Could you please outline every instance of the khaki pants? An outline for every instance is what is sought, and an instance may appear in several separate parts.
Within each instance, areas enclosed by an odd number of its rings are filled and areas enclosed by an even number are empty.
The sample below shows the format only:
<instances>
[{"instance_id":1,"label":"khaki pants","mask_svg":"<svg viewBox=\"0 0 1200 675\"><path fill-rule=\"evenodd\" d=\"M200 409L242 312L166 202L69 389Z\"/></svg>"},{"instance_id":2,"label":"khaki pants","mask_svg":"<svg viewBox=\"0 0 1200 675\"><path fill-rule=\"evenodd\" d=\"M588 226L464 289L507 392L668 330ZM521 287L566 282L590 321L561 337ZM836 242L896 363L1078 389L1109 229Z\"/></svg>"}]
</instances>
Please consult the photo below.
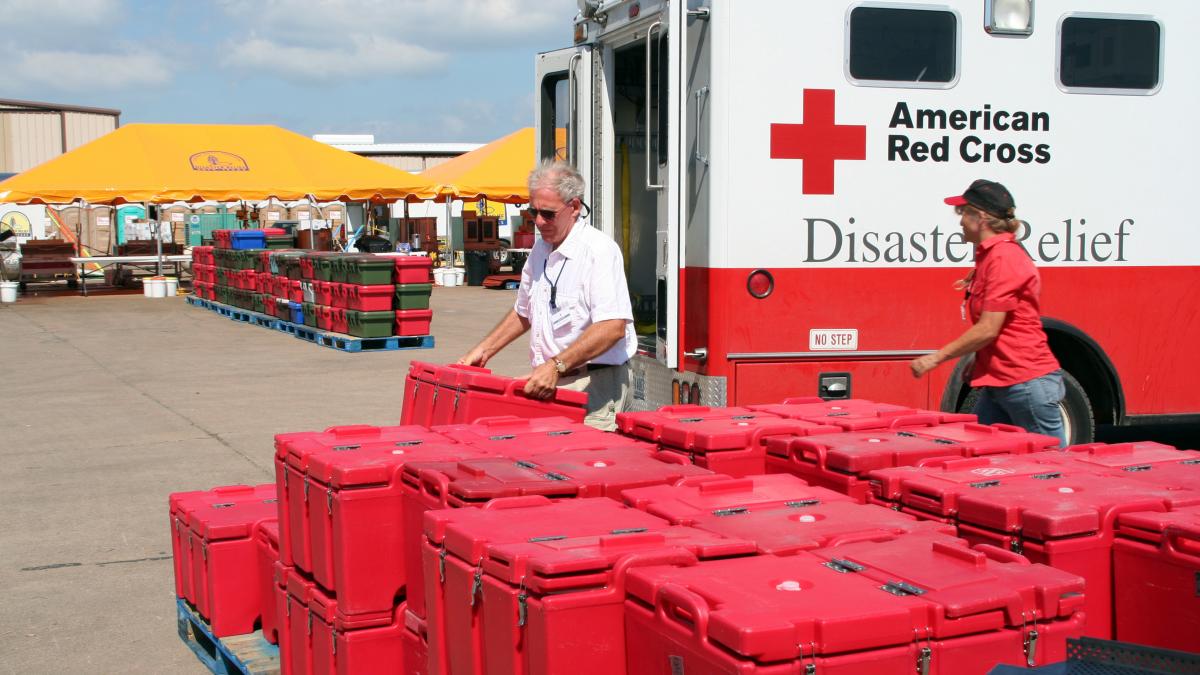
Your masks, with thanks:
<instances>
[{"instance_id":1,"label":"khaki pants","mask_svg":"<svg viewBox=\"0 0 1200 675\"><path fill-rule=\"evenodd\" d=\"M627 363L591 371L584 371L578 375L560 378L558 386L565 389L584 392L588 394L587 414L584 421L588 425L604 431L614 431L616 427L616 414L625 411L629 402L631 366Z\"/></svg>"}]
</instances>

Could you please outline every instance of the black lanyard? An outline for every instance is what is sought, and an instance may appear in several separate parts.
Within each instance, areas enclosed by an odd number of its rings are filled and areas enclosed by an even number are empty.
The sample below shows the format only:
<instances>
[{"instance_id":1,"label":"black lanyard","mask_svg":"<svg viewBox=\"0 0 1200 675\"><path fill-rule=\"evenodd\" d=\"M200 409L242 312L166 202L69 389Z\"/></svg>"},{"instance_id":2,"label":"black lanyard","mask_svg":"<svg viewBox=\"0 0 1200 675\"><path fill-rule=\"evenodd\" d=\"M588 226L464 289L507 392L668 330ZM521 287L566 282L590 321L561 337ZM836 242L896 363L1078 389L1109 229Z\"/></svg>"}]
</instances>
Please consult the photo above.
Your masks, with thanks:
<instances>
[{"instance_id":1,"label":"black lanyard","mask_svg":"<svg viewBox=\"0 0 1200 675\"><path fill-rule=\"evenodd\" d=\"M553 282L549 282L548 276L546 270L548 258L543 260L543 275L551 285L550 306L552 310L557 310L556 300L557 290L557 285L565 268L566 259L564 259L557 276Z\"/></svg>"}]
</instances>

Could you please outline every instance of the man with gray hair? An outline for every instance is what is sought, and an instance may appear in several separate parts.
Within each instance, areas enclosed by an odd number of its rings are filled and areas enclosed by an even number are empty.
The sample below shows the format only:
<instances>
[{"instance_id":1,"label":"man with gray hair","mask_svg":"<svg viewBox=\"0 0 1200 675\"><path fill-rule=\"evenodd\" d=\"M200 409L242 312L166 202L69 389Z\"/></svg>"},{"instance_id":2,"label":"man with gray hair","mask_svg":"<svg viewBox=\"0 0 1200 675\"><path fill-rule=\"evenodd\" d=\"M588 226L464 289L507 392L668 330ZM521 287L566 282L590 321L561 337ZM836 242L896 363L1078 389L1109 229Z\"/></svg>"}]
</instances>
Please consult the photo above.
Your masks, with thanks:
<instances>
[{"instance_id":1,"label":"man with gray hair","mask_svg":"<svg viewBox=\"0 0 1200 675\"><path fill-rule=\"evenodd\" d=\"M529 176L530 202L528 211L541 236L524 266L515 306L479 344L457 362L482 367L490 358L522 334L530 331L530 359L533 368L524 391L532 397L549 398L558 386L588 393L587 424L605 430L615 430L615 416L627 406L629 386L628 361L636 351L636 338L622 255L616 243L581 218L584 180L572 166L561 162L543 162Z\"/></svg>"}]
</instances>

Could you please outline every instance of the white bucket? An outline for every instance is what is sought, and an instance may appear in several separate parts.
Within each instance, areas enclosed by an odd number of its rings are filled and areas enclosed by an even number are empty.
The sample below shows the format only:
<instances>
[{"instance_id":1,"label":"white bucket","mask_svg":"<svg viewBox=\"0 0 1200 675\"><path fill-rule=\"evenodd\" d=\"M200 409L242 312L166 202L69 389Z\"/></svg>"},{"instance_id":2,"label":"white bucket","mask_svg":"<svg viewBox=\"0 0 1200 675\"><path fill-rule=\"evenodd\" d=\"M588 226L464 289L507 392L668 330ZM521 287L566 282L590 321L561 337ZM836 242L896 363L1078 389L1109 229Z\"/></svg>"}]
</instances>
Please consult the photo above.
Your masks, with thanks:
<instances>
[{"instance_id":1,"label":"white bucket","mask_svg":"<svg viewBox=\"0 0 1200 675\"><path fill-rule=\"evenodd\" d=\"M455 268L441 267L433 269L435 279L439 285L446 287L456 286L460 285L463 277L463 270Z\"/></svg>"},{"instance_id":2,"label":"white bucket","mask_svg":"<svg viewBox=\"0 0 1200 675\"><path fill-rule=\"evenodd\" d=\"M452 268L453 275L454 279L453 285L458 286L464 285L465 281L465 270L461 268Z\"/></svg>"},{"instance_id":3,"label":"white bucket","mask_svg":"<svg viewBox=\"0 0 1200 675\"><path fill-rule=\"evenodd\" d=\"M0 303L12 303L16 302L18 293L19 283L15 281L0 281Z\"/></svg>"},{"instance_id":4,"label":"white bucket","mask_svg":"<svg viewBox=\"0 0 1200 675\"><path fill-rule=\"evenodd\" d=\"M166 285L165 278L161 277L150 277L143 279L143 289L145 297L156 298L162 298L166 296Z\"/></svg>"},{"instance_id":5,"label":"white bucket","mask_svg":"<svg viewBox=\"0 0 1200 675\"><path fill-rule=\"evenodd\" d=\"M167 276L169 277L164 277L164 297L173 297L177 295L178 289L178 278Z\"/></svg>"}]
</instances>

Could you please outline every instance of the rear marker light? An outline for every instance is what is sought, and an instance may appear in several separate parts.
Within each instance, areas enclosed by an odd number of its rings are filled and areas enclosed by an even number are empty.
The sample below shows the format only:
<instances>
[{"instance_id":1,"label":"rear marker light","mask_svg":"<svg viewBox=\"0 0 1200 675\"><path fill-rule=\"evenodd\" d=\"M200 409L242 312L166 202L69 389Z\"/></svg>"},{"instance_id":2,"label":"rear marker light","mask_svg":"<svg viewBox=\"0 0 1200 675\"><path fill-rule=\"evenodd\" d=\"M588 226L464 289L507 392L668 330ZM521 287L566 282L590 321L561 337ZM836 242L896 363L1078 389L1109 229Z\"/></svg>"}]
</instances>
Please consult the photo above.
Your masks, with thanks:
<instances>
[{"instance_id":1,"label":"rear marker light","mask_svg":"<svg viewBox=\"0 0 1200 675\"><path fill-rule=\"evenodd\" d=\"M747 282L747 289L751 296L757 299L763 299L770 295L774 289L774 281L772 275L767 270L759 269L750 273Z\"/></svg>"}]
</instances>

